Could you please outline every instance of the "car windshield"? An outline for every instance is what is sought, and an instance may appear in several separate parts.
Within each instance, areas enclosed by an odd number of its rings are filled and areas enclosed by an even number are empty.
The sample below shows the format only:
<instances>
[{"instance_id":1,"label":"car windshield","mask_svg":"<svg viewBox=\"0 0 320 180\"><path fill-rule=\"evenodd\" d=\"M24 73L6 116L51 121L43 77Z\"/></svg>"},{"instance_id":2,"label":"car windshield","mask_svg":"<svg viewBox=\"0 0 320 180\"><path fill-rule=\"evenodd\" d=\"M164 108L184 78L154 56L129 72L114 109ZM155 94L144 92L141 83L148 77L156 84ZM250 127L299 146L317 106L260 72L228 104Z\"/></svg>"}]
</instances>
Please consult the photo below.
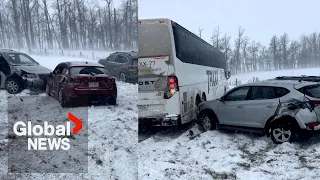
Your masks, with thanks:
<instances>
[{"instance_id":1,"label":"car windshield","mask_svg":"<svg viewBox=\"0 0 320 180\"><path fill-rule=\"evenodd\" d=\"M25 54L19 53L2 53L2 55L10 64L17 65L38 65L38 63L33 59L29 56Z\"/></svg>"},{"instance_id":2,"label":"car windshield","mask_svg":"<svg viewBox=\"0 0 320 180\"><path fill-rule=\"evenodd\" d=\"M107 74L107 72L105 68L101 67L73 67L71 68L70 69L70 74L73 75L85 74L94 75L92 76L102 74Z\"/></svg>"}]
</instances>

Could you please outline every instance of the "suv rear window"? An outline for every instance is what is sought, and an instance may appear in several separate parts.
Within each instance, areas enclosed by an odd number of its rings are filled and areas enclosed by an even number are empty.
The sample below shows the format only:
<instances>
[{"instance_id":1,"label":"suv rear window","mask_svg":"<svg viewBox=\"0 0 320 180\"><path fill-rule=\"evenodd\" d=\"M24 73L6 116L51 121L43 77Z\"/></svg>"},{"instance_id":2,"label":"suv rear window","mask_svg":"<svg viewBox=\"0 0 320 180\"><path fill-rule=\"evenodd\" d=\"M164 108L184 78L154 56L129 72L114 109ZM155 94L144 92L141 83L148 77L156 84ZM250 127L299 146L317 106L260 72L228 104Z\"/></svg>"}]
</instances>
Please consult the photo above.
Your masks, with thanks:
<instances>
[{"instance_id":1,"label":"suv rear window","mask_svg":"<svg viewBox=\"0 0 320 180\"><path fill-rule=\"evenodd\" d=\"M318 98L320 98L320 85L312 85L310 86L306 86L299 89L298 90L303 93L311 97Z\"/></svg>"}]
</instances>

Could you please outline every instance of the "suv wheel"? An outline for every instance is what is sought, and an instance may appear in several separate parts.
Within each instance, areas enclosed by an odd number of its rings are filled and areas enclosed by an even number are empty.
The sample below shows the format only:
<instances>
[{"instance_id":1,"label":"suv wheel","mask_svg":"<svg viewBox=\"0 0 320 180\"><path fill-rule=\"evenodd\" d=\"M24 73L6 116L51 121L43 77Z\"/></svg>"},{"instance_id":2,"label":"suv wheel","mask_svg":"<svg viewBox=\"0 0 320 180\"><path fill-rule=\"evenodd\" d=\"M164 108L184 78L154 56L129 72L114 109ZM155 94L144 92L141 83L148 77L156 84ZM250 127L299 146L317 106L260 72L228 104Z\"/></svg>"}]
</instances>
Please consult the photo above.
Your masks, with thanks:
<instances>
[{"instance_id":1,"label":"suv wheel","mask_svg":"<svg viewBox=\"0 0 320 180\"><path fill-rule=\"evenodd\" d=\"M7 79L5 85L5 89L11 94L15 94L19 93L22 89L22 87L19 81L13 78L9 78L11 79Z\"/></svg>"},{"instance_id":2,"label":"suv wheel","mask_svg":"<svg viewBox=\"0 0 320 180\"><path fill-rule=\"evenodd\" d=\"M218 129L218 122L214 115L212 113L208 112L205 112L201 114L199 125L203 127L204 131L210 131L208 130Z\"/></svg>"},{"instance_id":3,"label":"suv wheel","mask_svg":"<svg viewBox=\"0 0 320 180\"><path fill-rule=\"evenodd\" d=\"M291 142L294 136L294 129L293 125L292 125L288 123L278 123L276 122L275 124L271 126L271 130L270 135L271 133L271 139L272 139L274 143L279 144L286 142Z\"/></svg>"}]
</instances>

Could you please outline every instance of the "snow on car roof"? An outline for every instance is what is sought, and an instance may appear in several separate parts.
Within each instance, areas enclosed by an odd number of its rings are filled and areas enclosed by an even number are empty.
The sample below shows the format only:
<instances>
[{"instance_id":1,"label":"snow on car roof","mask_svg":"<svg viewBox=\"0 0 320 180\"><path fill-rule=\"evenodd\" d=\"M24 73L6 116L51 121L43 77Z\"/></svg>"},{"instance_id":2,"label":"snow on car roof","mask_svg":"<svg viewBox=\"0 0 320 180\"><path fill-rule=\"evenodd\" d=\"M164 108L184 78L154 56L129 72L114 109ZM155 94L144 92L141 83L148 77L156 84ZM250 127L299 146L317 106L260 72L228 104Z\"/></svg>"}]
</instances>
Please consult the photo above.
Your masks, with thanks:
<instances>
[{"instance_id":1,"label":"snow on car roof","mask_svg":"<svg viewBox=\"0 0 320 180\"><path fill-rule=\"evenodd\" d=\"M299 88L304 86L313 85L319 84L320 86L320 83L315 82L311 82L303 81L300 82L296 80L275 80L271 79L273 80L267 80L255 82L241 85L242 86L268 86L283 87L290 88L294 87Z\"/></svg>"}]
</instances>

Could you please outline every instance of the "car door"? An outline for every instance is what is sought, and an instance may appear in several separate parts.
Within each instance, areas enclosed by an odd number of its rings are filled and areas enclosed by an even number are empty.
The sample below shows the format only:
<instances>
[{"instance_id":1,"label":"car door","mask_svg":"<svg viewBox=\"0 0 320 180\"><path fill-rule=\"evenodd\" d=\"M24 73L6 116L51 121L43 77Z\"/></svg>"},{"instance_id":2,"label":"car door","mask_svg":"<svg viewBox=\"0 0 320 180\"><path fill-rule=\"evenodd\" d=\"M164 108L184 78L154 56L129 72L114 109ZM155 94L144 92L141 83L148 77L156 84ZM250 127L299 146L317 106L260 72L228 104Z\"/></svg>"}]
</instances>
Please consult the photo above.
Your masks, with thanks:
<instances>
[{"instance_id":1,"label":"car door","mask_svg":"<svg viewBox=\"0 0 320 180\"><path fill-rule=\"evenodd\" d=\"M116 77L117 74L116 73L114 70L115 70L115 60L117 55L116 54L112 54L106 59L105 64L105 66L109 74Z\"/></svg>"},{"instance_id":2,"label":"car door","mask_svg":"<svg viewBox=\"0 0 320 180\"><path fill-rule=\"evenodd\" d=\"M217 108L217 116L220 123L220 124L237 126L241 126L245 120L245 108L247 96L249 92L250 88L250 87L245 86L243 87L239 87L229 92L224 96L222 97L220 102Z\"/></svg>"},{"instance_id":3,"label":"car door","mask_svg":"<svg viewBox=\"0 0 320 180\"><path fill-rule=\"evenodd\" d=\"M279 99L277 95L276 88L277 87L259 86L254 86L256 87L252 87L246 106L245 111L246 120L245 122L245 126L257 128L263 128L267 120L274 115L279 104Z\"/></svg>"},{"instance_id":4,"label":"car door","mask_svg":"<svg viewBox=\"0 0 320 180\"><path fill-rule=\"evenodd\" d=\"M116 77L119 77L120 75L120 73L124 73L126 75L128 74L127 69L128 69L127 67L129 62L129 58L123 54L120 54L116 57L115 62L115 67L114 71L115 71L117 75Z\"/></svg>"}]
</instances>

